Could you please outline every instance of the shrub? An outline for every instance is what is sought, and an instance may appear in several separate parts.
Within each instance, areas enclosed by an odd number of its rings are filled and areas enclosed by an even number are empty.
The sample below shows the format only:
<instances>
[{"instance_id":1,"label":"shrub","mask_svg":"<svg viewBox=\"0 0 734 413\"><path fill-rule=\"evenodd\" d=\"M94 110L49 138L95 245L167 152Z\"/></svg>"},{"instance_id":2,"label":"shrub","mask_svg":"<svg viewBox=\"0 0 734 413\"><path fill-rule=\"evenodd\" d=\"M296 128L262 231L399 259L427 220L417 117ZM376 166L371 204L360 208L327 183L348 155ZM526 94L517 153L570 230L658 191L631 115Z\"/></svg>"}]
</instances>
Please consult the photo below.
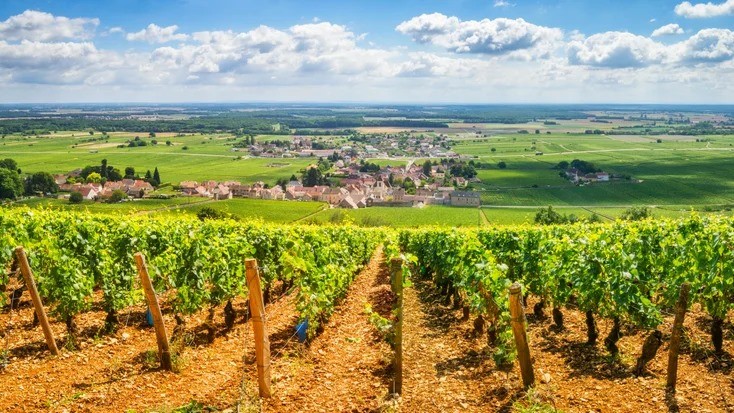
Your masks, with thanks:
<instances>
[{"instance_id":1,"label":"shrub","mask_svg":"<svg viewBox=\"0 0 734 413\"><path fill-rule=\"evenodd\" d=\"M83 202L83 195L79 192L72 192L70 195L69 199L69 203L74 204L79 204Z\"/></svg>"}]
</instances>

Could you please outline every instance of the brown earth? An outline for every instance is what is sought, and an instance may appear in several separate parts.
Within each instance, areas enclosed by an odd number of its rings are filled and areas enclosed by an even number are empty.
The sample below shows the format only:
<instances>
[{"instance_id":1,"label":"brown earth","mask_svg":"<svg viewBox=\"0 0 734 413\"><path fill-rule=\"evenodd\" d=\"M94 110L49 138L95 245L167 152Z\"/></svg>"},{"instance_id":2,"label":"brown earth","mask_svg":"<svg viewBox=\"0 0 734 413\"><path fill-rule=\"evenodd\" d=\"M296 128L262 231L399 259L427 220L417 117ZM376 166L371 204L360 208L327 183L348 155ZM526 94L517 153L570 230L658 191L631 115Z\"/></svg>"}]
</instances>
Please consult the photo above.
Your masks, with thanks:
<instances>
[{"instance_id":1,"label":"brown earth","mask_svg":"<svg viewBox=\"0 0 734 413\"><path fill-rule=\"evenodd\" d=\"M0 412L51 411L68 412L171 411L194 400L214 410L284 412L302 411L345 412L380 411L424 412L508 412L521 403L540 402L566 412L734 412L734 382L733 378L734 328L729 321L724 325L724 355L713 355L709 335L710 319L695 305L686 319L686 338L680 359L677 395L668 395L664 390L671 315L660 328L664 342L644 376L637 378L631 373L647 333L624 326L619 358L610 357L602 343L612 324L607 320L597 320L601 335L596 346L587 346L584 313L564 308L565 330L554 329L551 319L536 319L530 310L535 302L531 296L528 303L528 336L538 385L530 397L522 390L516 363L506 369L496 368L485 335L474 334L473 320L461 321L461 311L445 305L441 296L425 281L417 280L404 291L404 393L397 402L388 395L392 380L390 347L377 335L364 310L367 303L386 318L393 300L381 251L356 278L347 295L318 336L304 346L293 337L297 316L293 294L278 297L266 307L272 354L271 364L273 397L261 401L257 396L252 326L244 320L247 304L240 299L233 304L238 314L236 327L227 334L218 308L215 341L207 344L204 312L186 319L188 331L178 362L179 373L162 372L156 367L154 330L144 325L144 307L134 307L120 313L121 327L109 336L102 332L105 314L97 307L77 317L81 332L78 350L61 349L61 357L49 356L40 328L32 326L32 309L26 294L18 311L0 311ZM52 327L61 347L67 338L65 324L54 320ZM170 334L175 321L164 304L165 320Z\"/></svg>"}]
</instances>

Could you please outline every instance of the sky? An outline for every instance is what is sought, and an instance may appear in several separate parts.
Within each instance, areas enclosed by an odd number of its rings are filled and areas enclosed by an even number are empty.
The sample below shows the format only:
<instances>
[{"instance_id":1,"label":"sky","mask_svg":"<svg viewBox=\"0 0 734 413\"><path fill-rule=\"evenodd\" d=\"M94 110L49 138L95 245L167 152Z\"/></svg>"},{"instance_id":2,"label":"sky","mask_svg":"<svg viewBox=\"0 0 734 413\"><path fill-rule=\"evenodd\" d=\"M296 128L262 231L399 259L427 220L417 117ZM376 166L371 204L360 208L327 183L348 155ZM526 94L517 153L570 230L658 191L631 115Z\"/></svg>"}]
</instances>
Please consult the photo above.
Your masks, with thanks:
<instances>
[{"instance_id":1,"label":"sky","mask_svg":"<svg viewBox=\"0 0 734 413\"><path fill-rule=\"evenodd\" d=\"M563 0L549 1L501 0L104 0L1 0L0 5L0 103L127 102L299 102L408 103L651 103L734 104L734 0L692 1Z\"/></svg>"}]
</instances>

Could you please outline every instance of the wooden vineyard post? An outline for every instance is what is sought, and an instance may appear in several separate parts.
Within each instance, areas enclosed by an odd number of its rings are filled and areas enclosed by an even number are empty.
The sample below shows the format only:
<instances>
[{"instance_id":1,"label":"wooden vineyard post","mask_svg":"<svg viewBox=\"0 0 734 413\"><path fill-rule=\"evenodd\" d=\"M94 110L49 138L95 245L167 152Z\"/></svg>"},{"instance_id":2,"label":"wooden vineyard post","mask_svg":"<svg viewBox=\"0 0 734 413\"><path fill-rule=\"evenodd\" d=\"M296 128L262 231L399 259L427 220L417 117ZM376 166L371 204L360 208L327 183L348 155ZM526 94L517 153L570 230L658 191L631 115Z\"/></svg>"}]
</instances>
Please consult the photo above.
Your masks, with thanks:
<instances>
[{"instance_id":1,"label":"wooden vineyard post","mask_svg":"<svg viewBox=\"0 0 734 413\"><path fill-rule=\"evenodd\" d=\"M249 293L249 301L255 341L256 356L259 390L260 397L271 397L270 352L270 345L267 333L263 296L257 264L257 259L245 259L246 276Z\"/></svg>"},{"instance_id":2,"label":"wooden vineyard post","mask_svg":"<svg viewBox=\"0 0 734 413\"><path fill-rule=\"evenodd\" d=\"M530 356L527 338L526 327L526 320L522 300L521 291L522 289L520 283L514 282L509 289L510 293L509 302L510 308L512 329L515 340L524 388L527 388L533 385L535 380L534 373Z\"/></svg>"},{"instance_id":3,"label":"wooden vineyard post","mask_svg":"<svg viewBox=\"0 0 734 413\"><path fill-rule=\"evenodd\" d=\"M681 285L680 290L679 298L676 305L676 312L672 329L671 338L669 349L667 375L667 388L674 391L676 386L677 377L678 357L683 328L683 324L687 308L690 289L690 283L686 282Z\"/></svg>"},{"instance_id":4,"label":"wooden vineyard post","mask_svg":"<svg viewBox=\"0 0 734 413\"><path fill-rule=\"evenodd\" d=\"M395 327L394 369L394 380L393 393L402 394L403 370L403 345L402 341L403 319L403 273L402 268L403 262L402 258L393 258L390 265L391 277L393 291L397 297L396 310L397 308L397 318Z\"/></svg>"},{"instance_id":5,"label":"wooden vineyard post","mask_svg":"<svg viewBox=\"0 0 734 413\"><path fill-rule=\"evenodd\" d=\"M54 355L58 355L59 353L54 336L52 331L40 296L25 252L23 246L18 246L15 250L15 254L26 286L31 296L37 316L41 325L50 352Z\"/></svg>"},{"instance_id":6,"label":"wooden vineyard post","mask_svg":"<svg viewBox=\"0 0 734 413\"><path fill-rule=\"evenodd\" d=\"M152 316L161 363L161 368L168 371L172 370L172 364L167 335L162 315L157 297L151 281L149 275L145 259L142 253L138 252L133 255L136 263L142 286L144 290L147 302Z\"/></svg>"}]
</instances>

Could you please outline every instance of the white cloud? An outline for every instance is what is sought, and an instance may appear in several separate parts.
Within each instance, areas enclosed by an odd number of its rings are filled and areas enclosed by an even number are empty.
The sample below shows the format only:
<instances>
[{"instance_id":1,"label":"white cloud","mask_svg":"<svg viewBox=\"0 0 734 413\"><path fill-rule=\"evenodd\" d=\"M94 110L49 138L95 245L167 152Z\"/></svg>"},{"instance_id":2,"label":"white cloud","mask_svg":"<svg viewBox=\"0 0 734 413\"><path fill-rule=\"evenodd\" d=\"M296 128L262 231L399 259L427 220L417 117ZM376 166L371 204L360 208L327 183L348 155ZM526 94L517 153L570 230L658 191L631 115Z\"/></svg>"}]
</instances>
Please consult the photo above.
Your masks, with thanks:
<instances>
[{"instance_id":1,"label":"white cloud","mask_svg":"<svg viewBox=\"0 0 734 413\"><path fill-rule=\"evenodd\" d=\"M78 39L85 40L93 37L94 31L99 24L99 19L93 18L70 18L59 16L55 16L49 13L31 10L27 10L21 14L13 16L0 23L0 40L15 41L27 40L34 41L57 41L71 39Z\"/></svg>"},{"instance_id":2,"label":"white cloud","mask_svg":"<svg viewBox=\"0 0 734 413\"><path fill-rule=\"evenodd\" d=\"M734 32L727 29L704 29L695 34L687 40L670 47L676 55L677 60L684 64L713 63L717 63L734 60Z\"/></svg>"},{"instance_id":3,"label":"white cloud","mask_svg":"<svg viewBox=\"0 0 734 413\"><path fill-rule=\"evenodd\" d=\"M652 18L648 21L651 23L653 23L657 21L657 20L656 18Z\"/></svg>"},{"instance_id":4,"label":"white cloud","mask_svg":"<svg viewBox=\"0 0 734 413\"><path fill-rule=\"evenodd\" d=\"M185 41L190 37L186 34L176 33L178 26L174 25L165 27L161 27L155 24L150 24L146 28L134 33L128 33L126 37L128 41L144 41L152 44L155 43L165 43L176 40L181 41Z\"/></svg>"},{"instance_id":5,"label":"white cloud","mask_svg":"<svg viewBox=\"0 0 734 413\"><path fill-rule=\"evenodd\" d=\"M197 32L190 37L198 44L189 44L177 48L167 47L156 49L152 54L151 59L154 65L183 70L188 75L223 74L232 73L238 74L267 73L294 73L307 76L344 75L348 76L365 75L388 75L391 71L388 60L399 55L390 51L373 47L367 48L358 45L360 38L344 26L325 22L291 26L288 30L280 30L266 26L261 26L246 32L220 31Z\"/></svg>"},{"instance_id":6,"label":"white cloud","mask_svg":"<svg viewBox=\"0 0 734 413\"><path fill-rule=\"evenodd\" d=\"M470 77L487 70L489 66L487 61L476 59L464 59L452 58L424 52L417 52L408 55L408 59L400 64L395 75L401 77Z\"/></svg>"},{"instance_id":7,"label":"white cloud","mask_svg":"<svg viewBox=\"0 0 734 413\"><path fill-rule=\"evenodd\" d=\"M666 56L666 50L665 46L646 37L636 35L626 32L605 32L590 36L583 40L573 40L568 45L568 57L570 64L614 68L626 68L643 67L663 62Z\"/></svg>"},{"instance_id":8,"label":"white cloud","mask_svg":"<svg viewBox=\"0 0 734 413\"><path fill-rule=\"evenodd\" d=\"M505 0L494 0L494 7L511 7L515 5Z\"/></svg>"},{"instance_id":9,"label":"white cloud","mask_svg":"<svg viewBox=\"0 0 734 413\"><path fill-rule=\"evenodd\" d=\"M707 18L734 14L734 0L728 0L723 3L714 3L710 2L693 4L687 1L685 1L677 5L674 10L676 14L688 18Z\"/></svg>"},{"instance_id":10,"label":"white cloud","mask_svg":"<svg viewBox=\"0 0 734 413\"><path fill-rule=\"evenodd\" d=\"M403 22L396 27L397 32L411 36L415 42L432 44L457 53L470 53L494 55L501 55L521 51L537 56L546 56L552 52L563 38L563 32L559 29L540 26L529 23L522 19L516 19L498 18L493 20L485 19L478 21L472 20L462 21L456 17L451 17L438 13L424 14Z\"/></svg>"},{"instance_id":11,"label":"white cloud","mask_svg":"<svg viewBox=\"0 0 734 413\"><path fill-rule=\"evenodd\" d=\"M569 64L611 68L639 68L660 65L667 67L680 67L704 64L716 64L734 60L734 32L727 29L703 29L686 40L670 45L659 43L649 38L632 34L627 32L608 32L596 34L584 39L572 40L567 48Z\"/></svg>"},{"instance_id":12,"label":"white cloud","mask_svg":"<svg viewBox=\"0 0 734 413\"><path fill-rule=\"evenodd\" d=\"M560 30L534 25L521 20L504 19L467 21L438 14L420 16L398 26L416 41L437 46L443 50L416 51L404 46L382 48L364 40L365 34L352 32L348 27L328 22L317 22L282 28L259 26L246 31L205 31L189 34L178 33L175 26L144 31L141 40L152 42L182 40L139 52L100 49L84 37L93 35L93 30L69 39L64 35L44 35L36 28L19 35L0 37L0 100L16 101L39 95L49 99L137 100L184 99L193 95L202 100L272 100L423 100L469 102L505 101L546 102L588 101L592 95L602 101L649 101L651 96L662 99L675 95L690 101L729 101L734 89L728 82L734 75L734 32L726 29L705 29L681 41L667 45L646 37L618 31L588 35L573 31L563 34ZM101 34L124 33L124 29L112 27ZM544 57L530 65L517 57L535 58ZM51 15L53 21L67 21Z\"/></svg>"},{"instance_id":13,"label":"white cloud","mask_svg":"<svg viewBox=\"0 0 734 413\"><path fill-rule=\"evenodd\" d=\"M678 24L672 23L663 26L653 31L651 36L654 37L671 35L682 34L685 32Z\"/></svg>"}]
</instances>

